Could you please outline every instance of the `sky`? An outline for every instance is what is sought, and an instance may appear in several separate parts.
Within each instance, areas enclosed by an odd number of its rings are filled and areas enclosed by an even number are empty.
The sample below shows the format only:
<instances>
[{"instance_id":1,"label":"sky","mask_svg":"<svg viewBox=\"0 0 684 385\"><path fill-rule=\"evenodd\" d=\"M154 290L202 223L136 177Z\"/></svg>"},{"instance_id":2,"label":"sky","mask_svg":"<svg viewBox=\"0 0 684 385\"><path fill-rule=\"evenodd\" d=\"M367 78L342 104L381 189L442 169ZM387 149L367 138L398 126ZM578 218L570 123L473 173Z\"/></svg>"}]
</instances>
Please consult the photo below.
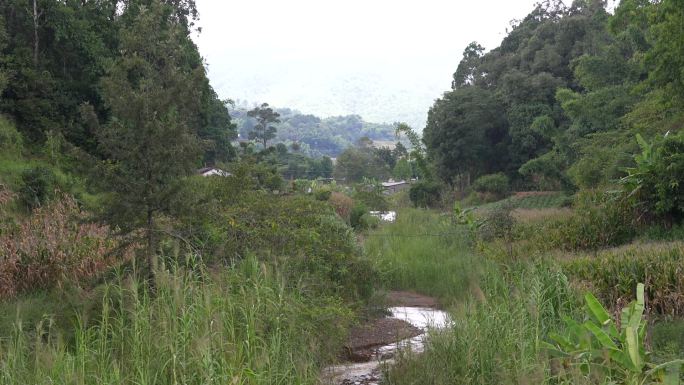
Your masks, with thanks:
<instances>
[{"instance_id":1,"label":"sky","mask_svg":"<svg viewBox=\"0 0 684 385\"><path fill-rule=\"evenodd\" d=\"M450 86L452 75L461 59L464 48L474 40L489 50L499 45L513 19L522 19L532 10L537 0L499 0L495 1L433 0L408 1L392 0L196 0L200 16L201 33L193 36L207 64L210 81L221 98L228 98L251 105L264 102L276 107L287 107L323 117L338 115L359 114L367 121L380 123L403 121L420 130L424 127L428 109Z\"/></svg>"}]
</instances>

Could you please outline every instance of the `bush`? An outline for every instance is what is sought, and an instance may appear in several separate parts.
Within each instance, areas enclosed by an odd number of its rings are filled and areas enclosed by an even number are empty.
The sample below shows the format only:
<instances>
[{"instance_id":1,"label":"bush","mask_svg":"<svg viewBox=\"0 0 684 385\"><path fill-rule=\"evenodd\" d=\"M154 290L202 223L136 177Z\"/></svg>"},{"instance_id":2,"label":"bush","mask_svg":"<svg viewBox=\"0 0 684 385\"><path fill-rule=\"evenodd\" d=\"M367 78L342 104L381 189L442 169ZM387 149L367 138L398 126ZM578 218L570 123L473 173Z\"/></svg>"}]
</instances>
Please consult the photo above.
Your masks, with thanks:
<instances>
[{"instance_id":1,"label":"bush","mask_svg":"<svg viewBox=\"0 0 684 385\"><path fill-rule=\"evenodd\" d=\"M16 129L12 123L2 116L0 116L0 152L5 155L18 155L22 151L23 147L23 139L20 133Z\"/></svg>"},{"instance_id":2,"label":"bush","mask_svg":"<svg viewBox=\"0 0 684 385\"><path fill-rule=\"evenodd\" d=\"M510 189L510 185L508 177L502 173L496 173L482 176L476 179L472 185L472 188L476 191L482 193L489 193L494 194L500 197L503 197L509 193Z\"/></svg>"},{"instance_id":3,"label":"bush","mask_svg":"<svg viewBox=\"0 0 684 385\"><path fill-rule=\"evenodd\" d=\"M342 193L338 192L332 192L329 201L330 205L331 204L338 216L348 224L350 223L350 216L354 203L352 199L348 196Z\"/></svg>"},{"instance_id":4,"label":"bush","mask_svg":"<svg viewBox=\"0 0 684 385\"><path fill-rule=\"evenodd\" d=\"M353 207L350 214L350 224L354 229L358 230L362 230L366 229L362 221L362 217L368 213L368 210L365 205L361 202L357 202Z\"/></svg>"},{"instance_id":5,"label":"bush","mask_svg":"<svg viewBox=\"0 0 684 385\"><path fill-rule=\"evenodd\" d=\"M627 169L628 175L622 179L625 195L636 209L645 214L645 217L654 216L668 220L680 221L684 220L684 132L677 135L671 135L648 144L641 136L636 135L642 151L634 157L636 166Z\"/></svg>"},{"instance_id":6,"label":"bush","mask_svg":"<svg viewBox=\"0 0 684 385\"><path fill-rule=\"evenodd\" d=\"M193 200L185 203L192 210L175 214L178 222L173 224L171 230L190 242L192 248L188 250L199 254L206 263L214 265L230 264L252 255L258 255L271 261L282 261L283 274L291 274L292 280L310 284L311 291L327 295L332 294L354 299L369 295L373 285L373 271L363 257L352 230L333 210L334 205L314 199L313 195L275 195L265 191L244 189L241 178L192 178L198 186L189 186L190 190L183 198ZM348 205L348 198L336 193L330 197L337 204ZM186 247L183 242L178 247Z\"/></svg>"},{"instance_id":7,"label":"bush","mask_svg":"<svg viewBox=\"0 0 684 385\"><path fill-rule=\"evenodd\" d=\"M332 195L332 191L325 189L321 189L316 191L315 191L314 195L317 200L322 201L328 201Z\"/></svg>"},{"instance_id":8,"label":"bush","mask_svg":"<svg viewBox=\"0 0 684 385\"><path fill-rule=\"evenodd\" d=\"M85 215L80 212L73 199L65 196L49 205L37 208L31 216L20 223L17 230L11 233L0 235L0 298L8 298L20 293L40 289L47 289L69 282L77 283L81 280L94 277L107 268L131 256L129 248L119 249L119 243L106 226L85 222ZM118 255L112 255L116 249Z\"/></svg>"},{"instance_id":9,"label":"bush","mask_svg":"<svg viewBox=\"0 0 684 385\"><path fill-rule=\"evenodd\" d=\"M27 169L21 175L21 186L19 190L19 197L21 202L30 210L40 206L47 202L54 196L57 182L54 172L49 168L40 165L39 167Z\"/></svg>"},{"instance_id":10,"label":"bush","mask_svg":"<svg viewBox=\"0 0 684 385\"><path fill-rule=\"evenodd\" d=\"M438 206L440 202L441 192L441 187L438 183L426 181L421 181L411 185L409 192L409 196L411 201L415 207L429 208L433 208Z\"/></svg>"},{"instance_id":11,"label":"bush","mask_svg":"<svg viewBox=\"0 0 684 385\"><path fill-rule=\"evenodd\" d=\"M375 190L357 190L353 195L353 199L364 204L368 210L372 210L381 211L385 211L389 209L389 203L386 197L382 192Z\"/></svg>"},{"instance_id":12,"label":"bush","mask_svg":"<svg viewBox=\"0 0 684 385\"><path fill-rule=\"evenodd\" d=\"M637 228L634 222L634 212L625 201L611 194L602 192L583 192L576 197L574 214L566 217L562 217L535 225L533 229L527 232L532 242L548 249L555 248L572 251L581 250L595 250L605 247L614 246L626 243L635 237Z\"/></svg>"},{"instance_id":13,"label":"bush","mask_svg":"<svg viewBox=\"0 0 684 385\"><path fill-rule=\"evenodd\" d=\"M378 217L374 216L369 213L364 213L360 218L360 227L363 229L375 229L379 226L381 221Z\"/></svg>"}]
</instances>

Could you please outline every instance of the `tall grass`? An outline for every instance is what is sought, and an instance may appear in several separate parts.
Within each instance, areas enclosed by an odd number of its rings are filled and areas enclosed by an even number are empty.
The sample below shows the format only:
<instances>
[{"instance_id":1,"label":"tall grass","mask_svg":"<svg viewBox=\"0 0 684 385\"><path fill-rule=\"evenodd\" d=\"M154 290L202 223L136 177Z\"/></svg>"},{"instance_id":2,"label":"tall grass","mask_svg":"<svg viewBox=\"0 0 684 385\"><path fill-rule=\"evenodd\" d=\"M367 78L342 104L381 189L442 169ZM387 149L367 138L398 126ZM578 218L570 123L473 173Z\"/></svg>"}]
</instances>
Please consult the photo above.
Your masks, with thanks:
<instances>
[{"instance_id":1,"label":"tall grass","mask_svg":"<svg viewBox=\"0 0 684 385\"><path fill-rule=\"evenodd\" d=\"M152 296L135 279L123 278L99 288L97 312L81 312L72 338L57 330L49 317L35 327L17 322L13 333L0 341L0 384L316 384L321 364L331 359L352 314L339 300L331 297L305 297L295 284L286 282L278 272L250 257L234 269L200 277L190 272L159 273L156 291Z\"/></svg>"},{"instance_id":2,"label":"tall grass","mask_svg":"<svg viewBox=\"0 0 684 385\"><path fill-rule=\"evenodd\" d=\"M438 297L449 306L453 326L432 334L424 353L417 355L409 354L400 358L387 374L386 381L391 384L475 384L536 383L550 382L553 377L553 369L541 346L550 331L557 331L563 328L562 316L572 316L579 307L579 301L571 289L566 277L554 263L531 259L504 262L499 258L489 258L477 255L471 247L467 234L453 225L449 218L433 212L416 210L405 210L398 213L397 222L370 234L365 244L370 255L376 257L383 271L387 286L393 289L410 289Z\"/></svg>"},{"instance_id":3,"label":"tall grass","mask_svg":"<svg viewBox=\"0 0 684 385\"><path fill-rule=\"evenodd\" d=\"M535 384L548 382L552 375L551 363L546 359L540 343L545 340L549 331L557 330L562 326L561 315L571 315L576 306L565 276L548 264L539 263L519 263L507 268L488 263L481 276L482 294L473 296L452 311L453 325L444 331L432 334L423 354L405 356L388 374L388 384Z\"/></svg>"},{"instance_id":4,"label":"tall grass","mask_svg":"<svg viewBox=\"0 0 684 385\"><path fill-rule=\"evenodd\" d=\"M467 293L474 276L478 274L478 263L468 248L468 234L463 228L453 225L448 217L441 217L434 212L415 209L405 209L399 212L395 223L385 225L375 231L369 233L365 242L365 249L370 258L375 260L383 278L385 288L396 290L414 290L424 294L437 297L446 303L461 298Z\"/></svg>"}]
</instances>

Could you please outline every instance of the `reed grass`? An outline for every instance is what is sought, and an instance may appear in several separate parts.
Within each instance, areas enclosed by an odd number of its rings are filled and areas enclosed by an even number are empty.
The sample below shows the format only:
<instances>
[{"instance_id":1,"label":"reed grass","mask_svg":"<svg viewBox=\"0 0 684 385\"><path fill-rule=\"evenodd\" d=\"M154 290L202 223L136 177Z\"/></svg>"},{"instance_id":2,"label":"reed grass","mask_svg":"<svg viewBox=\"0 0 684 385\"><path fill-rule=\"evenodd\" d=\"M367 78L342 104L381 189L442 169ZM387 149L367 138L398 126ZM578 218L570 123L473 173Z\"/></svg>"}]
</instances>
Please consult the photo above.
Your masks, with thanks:
<instances>
[{"instance_id":1,"label":"reed grass","mask_svg":"<svg viewBox=\"0 0 684 385\"><path fill-rule=\"evenodd\" d=\"M51 317L47 316L36 326L22 324L20 316L11 334L0 339L0 384L284 384L316 384L321 364L332 359L352 314L338 299L330 297L307 297L291 283L285 282L279 272L250 257L234 269L201 277L193 273L181 271L158 273L156 292L152 295L136 280L123 277L100 288L98 311L80 313L71 339L55 327Z\"/></svg>"}]
</instances>

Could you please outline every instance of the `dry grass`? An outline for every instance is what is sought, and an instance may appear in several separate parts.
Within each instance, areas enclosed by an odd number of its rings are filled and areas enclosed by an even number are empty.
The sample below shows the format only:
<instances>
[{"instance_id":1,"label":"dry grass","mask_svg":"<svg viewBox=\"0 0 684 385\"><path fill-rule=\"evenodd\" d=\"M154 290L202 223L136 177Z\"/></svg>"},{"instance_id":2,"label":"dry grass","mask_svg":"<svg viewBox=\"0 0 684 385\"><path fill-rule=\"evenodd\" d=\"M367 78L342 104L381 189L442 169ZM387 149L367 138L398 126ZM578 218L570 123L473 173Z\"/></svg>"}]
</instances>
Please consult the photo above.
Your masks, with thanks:
<instances>
[{"instance_id":1,"label":"dry grass","mask_svg":"<svg viewBox=\"0 0 684 385\"><path fill-rule=\"evenodd\" d=\"M517 221L525 223L532 223L550 220L555 220L565 218L572 215L572 210L568 208L551 208L533 209L520 208L513 210L512 214Z\"/></svg>"},{"instance_id":2,"label":"dry grass","mask_svg":"<svg viewBox=\"0 0 684 385\"><path fill-rule=\"evenodd\" d=\"M89 223L72 198L65 196L58 200L34 211L33 215L22 220L14 230L0 235L0 298L10 298L24 291L54 287L69 281L75 282L93 277L104 270L131 256L132 252L131 247L117 253L119 244L112 235L108 227L95 223Z\"/></svg>"}]
</instances>

